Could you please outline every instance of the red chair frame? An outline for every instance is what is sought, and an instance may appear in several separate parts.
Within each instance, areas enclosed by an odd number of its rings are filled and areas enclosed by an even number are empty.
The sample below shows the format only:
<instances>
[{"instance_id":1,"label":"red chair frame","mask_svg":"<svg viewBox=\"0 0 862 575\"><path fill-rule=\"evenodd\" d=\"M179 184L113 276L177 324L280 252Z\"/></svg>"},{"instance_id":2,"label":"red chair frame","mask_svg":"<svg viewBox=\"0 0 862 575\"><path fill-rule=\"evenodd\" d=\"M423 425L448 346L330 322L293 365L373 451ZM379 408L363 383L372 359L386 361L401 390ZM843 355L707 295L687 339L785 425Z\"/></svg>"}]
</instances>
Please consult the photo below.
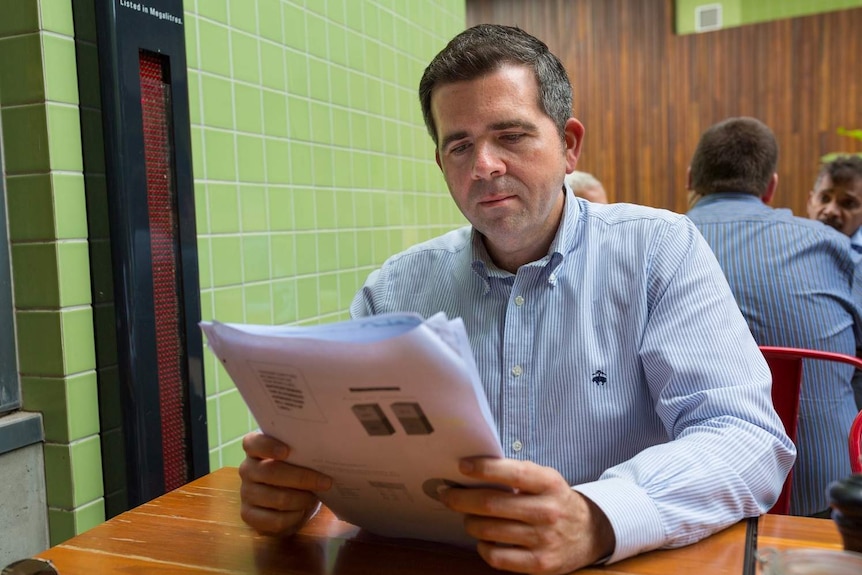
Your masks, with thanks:
<instances>
[{"instance_id":1,"label":"red chair frame","mask_svg":"<svg viewBox=\"0 0 862 575\"><path fill-rule=\"evenodd\" d=\"M761 351L769 366L773 376L772 397L774 406L785 427L785 431L792 441L796 442L796 432L798 419L799 397L802 383L803 359L810 359L832 361L853 365L858 369L862 369L862 359L846 354L810 349L769 346L760 346ZM848 446L852 469L855 464L854 472L862 472L862 462L859 458L862 439L862 413L856 418L848 440ZM788 475L779 498L768 513L774 514L789 514L792 471Z\"/></svg>"},{"instance_id":2,"label":"red chair frame","mask_svg":"<svg viewBox=\"0 0 862 575\"><path fill-rule=\"evenodd\" d=\"M860 411L855 418L850 430L848 441L848 446L850 455L851 469L853 473L862 473L862 411Z\"/></svg>"}]
</instances>

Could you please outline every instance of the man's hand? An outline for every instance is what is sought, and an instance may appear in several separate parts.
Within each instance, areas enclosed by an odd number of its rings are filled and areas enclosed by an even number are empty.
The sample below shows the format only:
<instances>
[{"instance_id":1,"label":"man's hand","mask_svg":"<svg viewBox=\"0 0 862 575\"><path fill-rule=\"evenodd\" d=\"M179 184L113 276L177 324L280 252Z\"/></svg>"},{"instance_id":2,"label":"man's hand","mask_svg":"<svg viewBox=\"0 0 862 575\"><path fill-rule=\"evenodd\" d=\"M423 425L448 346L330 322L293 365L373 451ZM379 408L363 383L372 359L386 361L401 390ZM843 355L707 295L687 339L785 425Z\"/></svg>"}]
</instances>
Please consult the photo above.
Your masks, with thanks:
<instances>
[{"instance_id":1,"label":"man's hand","mask_svg":"<svg viewBox=\"0 0 862 575\"><path fill-rule=\"evenodd\" d=\"M554 469L523 461L489 458L471 458L462 460L460 468L464 475L489 483L510 486L513 492L489 488L447 488L439 497L449 509L466 514L465 525L467 533L479 540L478 551L487 563L495 568L534 575L560 575L594 563L614 551L615 537L609 521L595 504L571 488L563 477Z\"/></svg>"},{"instance_id":2,"label":"man's hand","mask_svg":"<svg viewBox=\"0 0 862 575\"><path fill-rule=\"evenodd\" d=\"M311 491L322 491L331 488L331 478L315 471L293 465L285 461L291 452L288 446L264 434L253 432L243 437L243 448L246 453L246 458L239 467L239 474L242 480L241 489L241 516L244 522L261 534L285 536L292 535L301 528L314 512L319 502L317 496Z\"/></svg>"}]
</instances>

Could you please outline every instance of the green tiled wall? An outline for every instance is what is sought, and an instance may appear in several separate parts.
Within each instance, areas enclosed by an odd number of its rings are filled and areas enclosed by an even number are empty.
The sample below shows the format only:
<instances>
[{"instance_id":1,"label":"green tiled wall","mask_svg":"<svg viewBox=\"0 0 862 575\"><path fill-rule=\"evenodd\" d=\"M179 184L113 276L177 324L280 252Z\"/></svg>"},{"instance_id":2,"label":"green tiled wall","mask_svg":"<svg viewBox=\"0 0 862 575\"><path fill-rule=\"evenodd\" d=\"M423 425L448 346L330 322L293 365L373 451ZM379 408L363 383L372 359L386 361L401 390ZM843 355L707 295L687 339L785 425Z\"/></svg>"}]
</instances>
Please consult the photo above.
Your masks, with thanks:
<instances>
[{"instance_id":1,"label":"green tiled wall","mask_svg":"<svg viewBox=\"0 0 862 575\"><path fill-rule=\"evenodd\" d=\"M56 544L104 519L104 506L95 351L85 195L72 0L0 0L0 100L5 148L7 203L9 216L18 345L24 409L42 412L45 429L45 459L51 541Z\"/></svg>"},{"instance_id":2,"label":"green tiled wall","mask_svg":"<svg viewBox=\"0 0 862 575\"><path fill-rule=\"evenodd\" d=\"M676 33L681 34L695 33L695 11L697 7L702 6L720 4L722 9L723 28L768 21L802 16L862 6L862 0L676 0L675 9Z\"/></svg>"},{"instance_id":3,"label":"green tiled wall","mask_svg":"<svg viewBox=\"0 0 862 575\"><path fill-rule=\"evenodd\" d=\"M465 223L452 202L434 160L434 147L424 128L416 92L424 66L465 23L464 0L187 0L185 14L194 164L202 312L205 319L253 323L315 323L346 319L349 303L369 272L394 252ZM205 366L211 468L237 464L242 460L241 437L256 426L231 381L207 350Z\"/></svg>"}]
</instances>

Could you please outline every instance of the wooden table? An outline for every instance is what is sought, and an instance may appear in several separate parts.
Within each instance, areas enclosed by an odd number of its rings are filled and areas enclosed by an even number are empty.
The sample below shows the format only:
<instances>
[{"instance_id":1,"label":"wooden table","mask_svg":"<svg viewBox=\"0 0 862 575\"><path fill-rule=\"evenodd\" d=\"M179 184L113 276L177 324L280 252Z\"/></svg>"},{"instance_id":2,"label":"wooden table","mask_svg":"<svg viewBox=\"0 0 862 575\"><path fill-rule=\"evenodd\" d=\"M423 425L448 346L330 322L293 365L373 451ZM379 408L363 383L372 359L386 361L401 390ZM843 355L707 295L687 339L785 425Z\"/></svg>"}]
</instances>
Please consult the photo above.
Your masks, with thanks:
<instances>
[{"instance_id":1,"label":"wooden table","mask_svg":"<svg viewBox=\"0 0 862 575\"><path fill-rule=\"evenodd\" d=\"M421 542L397 542L362 533L355 526L339 521L325 509L295 537L283 540L257 535L240 520L239 481L236 468L223 468L110 520L38 555L53 561L60 575L89 575L105 573L164 575L208 574L411 575L482 575L502 573L490 568L473 552L453 547ZM603 568L583 569L579 575L735 575L743 573L747 522L743 521L698 543L680 549L647 553ZM757 520L759 547L803 547L842 548L838 533L831 520L766 515Z\"/></svg>"}]
</instances>

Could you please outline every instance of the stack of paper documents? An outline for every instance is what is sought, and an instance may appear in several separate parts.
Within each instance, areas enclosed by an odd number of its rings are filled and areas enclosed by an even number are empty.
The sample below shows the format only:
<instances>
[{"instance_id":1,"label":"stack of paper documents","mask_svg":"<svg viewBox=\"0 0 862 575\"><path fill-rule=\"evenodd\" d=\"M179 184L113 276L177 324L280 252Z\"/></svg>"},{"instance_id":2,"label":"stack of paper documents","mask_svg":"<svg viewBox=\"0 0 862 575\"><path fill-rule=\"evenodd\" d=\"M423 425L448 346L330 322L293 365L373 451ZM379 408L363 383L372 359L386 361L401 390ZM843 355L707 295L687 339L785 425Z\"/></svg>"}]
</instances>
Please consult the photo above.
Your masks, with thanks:
<instances>
[{"instance_id":1,"label":"stack of paper documents","mask_svg":"<svg viewBox=\"0 0 862 575\"><path fill-rule=\"evenodd\" d=\"M233 380L263 432L291 446L290 462L329 474L335 482L330 491L318 493L324 504L343 520L380 535L423 539L460 544L475 543L463 530L463 516L447 509L435 498L441 486L474 484L458 472L458 459L471 456L502 456L499 438L482 387L462 321L438 314L427 320L416 314L387 314L349 321L308 327L261 326L205 322L201 324L211 348Z\"/></svg>"}]
</instances>

